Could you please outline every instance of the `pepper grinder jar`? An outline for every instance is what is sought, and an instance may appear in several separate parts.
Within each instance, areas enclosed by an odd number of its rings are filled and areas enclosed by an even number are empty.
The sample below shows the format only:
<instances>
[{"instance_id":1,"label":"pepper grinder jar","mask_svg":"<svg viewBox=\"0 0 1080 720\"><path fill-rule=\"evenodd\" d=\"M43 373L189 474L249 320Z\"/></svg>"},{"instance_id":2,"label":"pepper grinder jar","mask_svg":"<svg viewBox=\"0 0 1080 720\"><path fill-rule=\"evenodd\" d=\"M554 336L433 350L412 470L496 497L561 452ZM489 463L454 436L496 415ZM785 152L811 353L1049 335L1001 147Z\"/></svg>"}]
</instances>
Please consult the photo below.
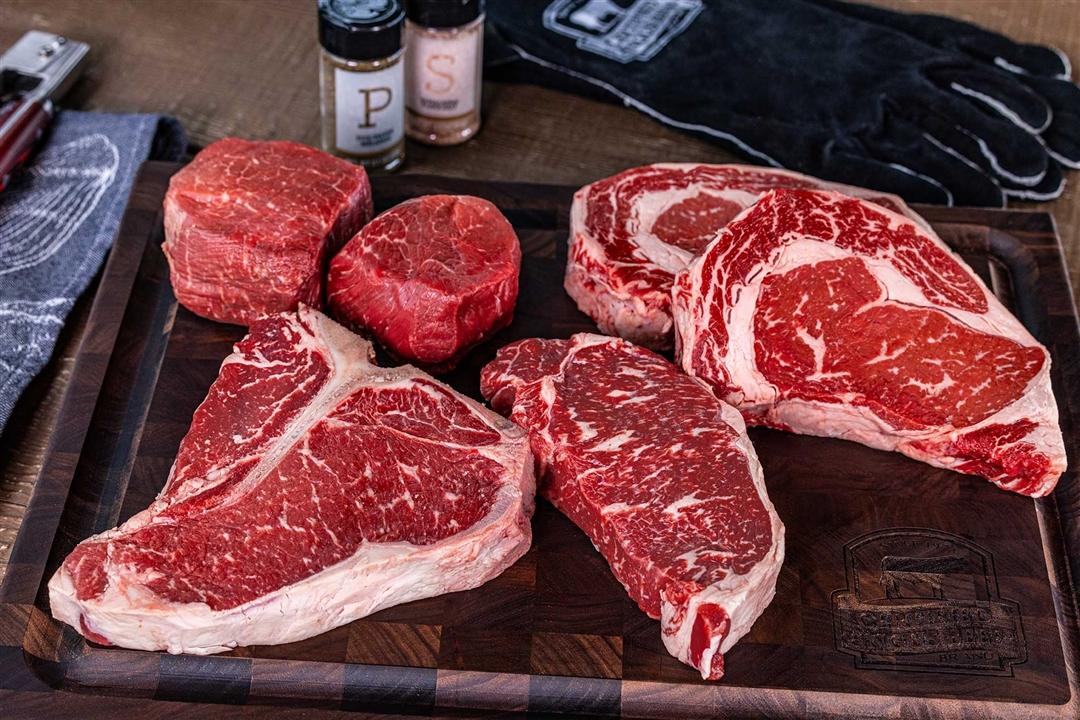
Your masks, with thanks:
<instances>
[{"instance_id":1,"label":"pepper grinder jar","mask_svg":"<svg viewBox=\"0 0 1080 720\"><path fill-rule=\"evenodd\" d=\"M414 140L435 145L454 145L466 141L478 131L481 123L482 59L484 14L482 0L406 0L407 73L406 78L406 133Z\"/></svg>"},{"instance_id":2,"label":"pepper grinder jar","mask_svg":"<svg viewBox=\"0 0 1080 720\"><path fill-rule=\"evenodd\" d=\"M405 69L403 37L404 10L399 0L319 0L320 80L323 148L329 152L356 161L371 170L394 170L403 163L405 149L404 135Z\"/></svg>"}]
</instances>

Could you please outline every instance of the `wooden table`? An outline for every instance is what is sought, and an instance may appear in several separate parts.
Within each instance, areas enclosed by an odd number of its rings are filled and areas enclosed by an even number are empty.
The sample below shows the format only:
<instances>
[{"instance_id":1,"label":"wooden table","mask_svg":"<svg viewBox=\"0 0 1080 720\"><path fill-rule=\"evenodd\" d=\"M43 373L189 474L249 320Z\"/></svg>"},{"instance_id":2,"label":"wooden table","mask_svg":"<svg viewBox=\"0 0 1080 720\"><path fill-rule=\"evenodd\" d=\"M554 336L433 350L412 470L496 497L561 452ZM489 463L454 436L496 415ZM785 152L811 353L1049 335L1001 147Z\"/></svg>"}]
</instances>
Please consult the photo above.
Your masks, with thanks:
<instances>
[{"instance_id":1,"label":"wooden table","mask_svg":"<svg viewBox=\"0 0 1080 720\"><path fill-rule=\"evenodd\" d=\"M4 0L0 12L0 47L6 47L31 27L61 33L92 44L89 70L65 104L78 109L173 114L183 122L194 144L203 145L229 134L253 138L287 138L318 145L318 116L314 3L310 0L22 0ZM534 87L490 84L485 86L485 130L464 147L438 149L410 144L407 171L490 179L581 184L634 165L659 161L725 162L739 159L722 148L668 129L631 110ZM34 485L94 289L76 307L49 366L29 387L0 442L0 575ZM1020 40L1058 46L1080 67L1080 0L886 0L880 4L911 11L948 13L1008 34ZM54 716L66 710L80 717L112 717L124 711L205 718L207 706L0 691L0 708L20 707L19 717ZM1080 175L1070 174L1067 192L1053 203L1015 205L1051 210L1064 239L1074 287L1080 279ZM260 712L259 708L229 709L237 717Z\"/></svg>"}]
</instances>

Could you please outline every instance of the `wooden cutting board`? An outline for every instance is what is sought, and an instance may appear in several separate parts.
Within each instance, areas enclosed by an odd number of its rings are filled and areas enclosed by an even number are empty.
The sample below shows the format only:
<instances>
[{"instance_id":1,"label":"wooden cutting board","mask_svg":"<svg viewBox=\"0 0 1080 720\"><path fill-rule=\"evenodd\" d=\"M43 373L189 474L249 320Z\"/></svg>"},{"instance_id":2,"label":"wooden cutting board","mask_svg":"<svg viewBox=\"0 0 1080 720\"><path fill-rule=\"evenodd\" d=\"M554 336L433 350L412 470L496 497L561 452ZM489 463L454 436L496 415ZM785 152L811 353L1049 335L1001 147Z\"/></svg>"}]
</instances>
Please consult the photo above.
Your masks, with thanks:
<instances>
[{"instance_id":1,"label":"wooden cutting board","mask_svg":"<svg viewBox=\"0 0 1080 720\"><path fill-rule=\"evenodd\" d=\"M725 715L1078 717L1076 594L1080 577L1080 490L1076 470L1080 369L1077 321L1051 217L1023 212L923 208L925 215L1053 353L1055 384L1071 465L1054 496L1039 502L1001 491L988 483L851 443L752 429L772 499L787 528L787 555L773 603L726 659L727 677L710 684L664 652L657 625L631 603L585 535L543 500L537 505L534 548L515 566L481 588L395 607L306 641L277 647L251 647L212 657L177 656L96 646L50 618L45 583L75 543L124 520L148 504L162 485L190 418L243 329L202 320L175 304L162 252L161 200L175 164L145 165L102 280L48 458L0 592L0 689L63 689L139 697L207 702L284 704L427 714L458 710L561 712L665 718ZM514 324L471 355L447 381L461 391L478 397L479 369L509 340L528 336L559 337L594 328L561 289L571 188L401 176L376 178L378 210L415 195L440 192L476 194L494 201L517 227L523 250L521 293Z\"/></svg>"}]
</instances>

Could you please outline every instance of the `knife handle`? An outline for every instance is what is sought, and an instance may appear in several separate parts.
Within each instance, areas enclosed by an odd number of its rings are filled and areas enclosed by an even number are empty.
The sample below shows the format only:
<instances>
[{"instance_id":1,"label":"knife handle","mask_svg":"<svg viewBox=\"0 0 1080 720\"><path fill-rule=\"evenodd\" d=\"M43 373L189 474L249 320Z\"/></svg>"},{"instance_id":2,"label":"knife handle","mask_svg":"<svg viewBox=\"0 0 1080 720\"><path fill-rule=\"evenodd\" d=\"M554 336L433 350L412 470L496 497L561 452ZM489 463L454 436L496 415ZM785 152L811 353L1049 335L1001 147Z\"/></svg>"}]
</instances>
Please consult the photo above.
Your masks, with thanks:
<instances>
[{"instance_id":1,"label":"knife handle","mask_svg":"<svg viewBox=\"0 0 1080 720\"><path fill-rule=\"evenodd\" d=\"M6 187L14 170L27 159L52 118L51 102L20 100L0 110L0 191Z\"/></svg>"}]
</instances>

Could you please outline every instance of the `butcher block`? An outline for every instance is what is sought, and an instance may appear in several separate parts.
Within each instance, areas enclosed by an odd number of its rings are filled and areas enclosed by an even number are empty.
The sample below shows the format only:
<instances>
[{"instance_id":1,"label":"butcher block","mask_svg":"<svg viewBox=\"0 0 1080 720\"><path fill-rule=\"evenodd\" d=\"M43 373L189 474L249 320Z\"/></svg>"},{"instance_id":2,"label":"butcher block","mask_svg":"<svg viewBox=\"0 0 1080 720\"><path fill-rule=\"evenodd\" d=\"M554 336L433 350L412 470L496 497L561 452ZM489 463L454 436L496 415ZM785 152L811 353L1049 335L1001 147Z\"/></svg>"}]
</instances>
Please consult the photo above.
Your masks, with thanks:
<instances>
[{"instance_id":1,"label":"butcher block","mask_svg":"<svg viewBox=\"0 0 1080 720\"><path fill-rule=\"evenodd\" d=\"M585 535L543 500L537 506L532 550L506 572L478 589L404 604L296 644L246 647L206 658L96 646L51 617L44 584L76 543L146 508L161 487L193 413L243 329L202 319L176 305L163 255L161 201L175 164L145 165L99 287L49 454L0 591L0 688L29 691L63 690L131 697L236 704L267 704L435 715L525 711L656 718L733 716L1074 718L1080 715L1077 597L1080 590L1080 490L1076 470L1080 408L1080 335L1058 241L1049 215L1016 211L920 208L927 218L1053 355L1053 379L1071 465L1054 494L1040 501L1001 491L989 483L848 442L751 429L770 495L787 529L787 551L774 600L747 636L726 655L726 676L711 683L664 651L657 625L633 604ZM596 328L562 290L571 188L403 175L375 178L376 211L421 194L462 193L488 198L506 214L520 238L523 257L520 294L514 322L470 353L446 380L459 391L479 399L480 370L506 342L525 337L562 337Z\"/></svg>"}]
</instances>

